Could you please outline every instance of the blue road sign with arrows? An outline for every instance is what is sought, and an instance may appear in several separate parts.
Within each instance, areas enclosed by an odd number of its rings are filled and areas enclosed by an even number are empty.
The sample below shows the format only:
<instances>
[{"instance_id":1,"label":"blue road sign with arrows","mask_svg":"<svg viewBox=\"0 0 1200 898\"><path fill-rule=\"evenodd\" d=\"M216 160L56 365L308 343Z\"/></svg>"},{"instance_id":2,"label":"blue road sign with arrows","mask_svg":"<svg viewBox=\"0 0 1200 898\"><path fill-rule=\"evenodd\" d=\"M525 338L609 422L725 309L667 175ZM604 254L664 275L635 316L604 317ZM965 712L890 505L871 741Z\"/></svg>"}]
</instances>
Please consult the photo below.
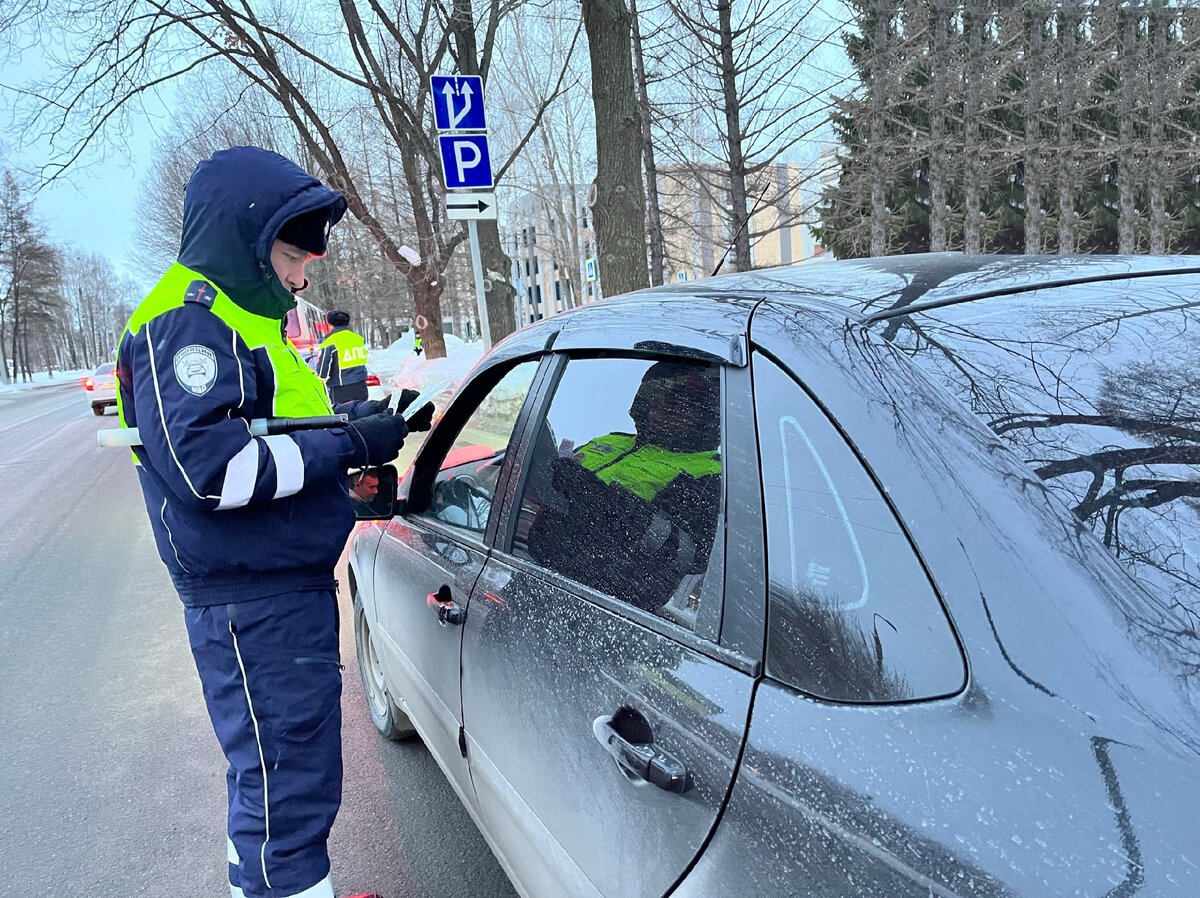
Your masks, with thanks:
<instances>
[{"instance_id":1,"label":"blue road sign with arrows","mask_svg":"<svg viewBox=\"0 0 1200 898\"><path fill-rule=\"evenodd\" d=\"M486 120L483 105L482 77L478 76L431 76L431 90L434 107L435 127L439 130L486 130Z\"/></svg>"},{"instance_id":2,"label":"blue road sign with arrows","mask_svg":"<svg viewBox=\"0 0 1200 898\"><path fill-rule=\"evenodd\" d=\"M440 152L445 180L446 189L490 188L494 186L487 135L450 135L439 137Z\"/></svg>"}]
</instances>

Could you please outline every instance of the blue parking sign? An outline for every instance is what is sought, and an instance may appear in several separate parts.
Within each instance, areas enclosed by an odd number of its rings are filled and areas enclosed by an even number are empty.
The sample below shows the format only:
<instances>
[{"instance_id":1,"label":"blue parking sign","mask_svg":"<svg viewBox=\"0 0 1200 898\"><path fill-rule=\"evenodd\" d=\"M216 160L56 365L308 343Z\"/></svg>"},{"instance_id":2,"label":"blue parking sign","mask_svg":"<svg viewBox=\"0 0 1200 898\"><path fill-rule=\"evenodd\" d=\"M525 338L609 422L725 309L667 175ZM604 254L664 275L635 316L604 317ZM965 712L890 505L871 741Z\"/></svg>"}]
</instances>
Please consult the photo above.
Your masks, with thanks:
<instances>
[{"instance_id":1,"label":"blue parking sign","mask_svg":"<svg viewBox=\"0 0 1200 898\"><path fill-rule=\"evenodd\" d=\"M486 122L483 104L482 78L478 76L431 76L431 91L434 108L435 126L438 130L486 130Z\"/></svg>"},{"instance_id":2,"label":"blue parking sign","mask_svg":"<svg viewBox=\"0 0 1200 898\"><path fill-rule=\"evenodd\" d=\"M492 188L494 184L491 167L487 135L453 135L451 136L439 136L439 144L446 189L477 188Z\"/></svg>"}]
</instances>

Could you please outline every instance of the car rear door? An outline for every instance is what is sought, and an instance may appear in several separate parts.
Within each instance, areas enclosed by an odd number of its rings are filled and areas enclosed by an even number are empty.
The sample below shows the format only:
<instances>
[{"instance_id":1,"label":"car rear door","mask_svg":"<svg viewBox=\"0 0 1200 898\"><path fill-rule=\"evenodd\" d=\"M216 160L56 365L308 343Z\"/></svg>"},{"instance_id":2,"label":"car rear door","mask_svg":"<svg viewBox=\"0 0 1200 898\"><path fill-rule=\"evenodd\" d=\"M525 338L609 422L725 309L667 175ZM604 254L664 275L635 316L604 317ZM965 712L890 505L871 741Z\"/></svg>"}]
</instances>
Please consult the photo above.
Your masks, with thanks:
<instances>
[{"instance_id":1,"label":"car rear door","mask_svg":"<svg viewBox=\"0 0 1200 898\"><path fill-rule=\"evenodd\" d=\"M753 585L762 569L746 569L746 543L726 539L727 493L742 481L726 471L732 449L721 409L750 407L747 369L695 361L662 367L662 359L630 354L604 358L558 355L524 439L518 471L511 479L496 548L474 590L464 634L462 661L463 712L469 762L481 820L522 892L539 895L660 896L684 874L709 837L728 793L744 739L758 660L720 645L724 596L729 575ZM646 463L653 486L617 469L632 459L628 451L654 425L661 454ZM672 371L684 391L650 397L655 372ZM686 472L667 482L672 463Z\"/></svg>"},{"instance_id":2,"label":"car rear door","mask_svg":"<svg viewBox=\"0 0 1200 898\"><path fill-rule=\"evenodd\" d=\"M389 687L400 700L462 796L471 796L469 776L459 745L461 718L459 671L460 626L472 588L487 556L487 532L495 493L507 471L508 444L540 363L538 357L484 372L458 395L419 454L406 481L409 511L389 522L382 536L373 571L379 651Z\"/></svg>"}]
</instances>

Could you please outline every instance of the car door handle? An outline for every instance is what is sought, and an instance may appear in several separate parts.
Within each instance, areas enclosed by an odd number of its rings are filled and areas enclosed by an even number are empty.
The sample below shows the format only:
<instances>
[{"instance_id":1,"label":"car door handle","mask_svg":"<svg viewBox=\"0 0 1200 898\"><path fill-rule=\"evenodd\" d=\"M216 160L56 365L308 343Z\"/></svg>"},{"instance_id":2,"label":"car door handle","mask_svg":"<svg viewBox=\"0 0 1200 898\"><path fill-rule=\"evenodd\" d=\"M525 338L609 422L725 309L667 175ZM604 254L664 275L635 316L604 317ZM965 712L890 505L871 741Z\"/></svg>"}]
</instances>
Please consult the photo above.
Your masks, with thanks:
<instances>
[{"instance_id":1,"label":"car door handle","mask_svg":"<svg viewBox=\"0 0 1200 898\"><path fill-rule=\"evenodd\" d=\"M443 584L436 593L430 593L427 598L427 603L431 608L435 608L438 616L439 624L446 626L459 626L466 622L466 608L453 601L449 586Z\"/></svg>"},{"instance_id":2,"label":"car door handle","mask_svg":"<svg viewBox=\"0 0 1200 898\"><path fill-rule=\"evenodd\" d=\"M684 764L672 755L656 747L652 741L632 741L619 733L616 726L620 713L612 717L605 716L597 717L593 724L593 733L604 749L612 756L623 773L631 779L648 782L665 791L682 794L693 787L693 777Z\"/></svg>"}]
</instances>

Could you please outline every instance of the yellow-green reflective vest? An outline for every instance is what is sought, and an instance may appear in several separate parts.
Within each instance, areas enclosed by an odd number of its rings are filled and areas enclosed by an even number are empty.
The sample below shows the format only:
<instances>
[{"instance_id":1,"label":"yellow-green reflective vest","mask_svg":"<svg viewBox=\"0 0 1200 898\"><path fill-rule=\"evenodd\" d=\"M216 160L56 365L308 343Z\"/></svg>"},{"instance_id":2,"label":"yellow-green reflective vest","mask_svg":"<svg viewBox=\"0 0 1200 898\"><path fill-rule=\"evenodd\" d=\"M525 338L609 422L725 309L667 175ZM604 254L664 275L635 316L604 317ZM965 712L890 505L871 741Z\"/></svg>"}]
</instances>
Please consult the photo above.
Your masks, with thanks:
<instances>
[{"instance_id":1,"label":"yellow-green reflective vest","mask_svg":"<svg viewBox=\"0 0 1200 898\"><path fill-rule=\"evenodd\" d=\"M256 417L306 417L332 414L332 409L324 383L316 375L285 336L279 320L254 314L242 308L203 276L179 263L174 263L136 309L126 329L135 335L149 321L183 304L189 287L197 281L206 281L214 292L210 304L206 298L204 304L240 337L250 351L263 350L271 369L273 391L269 409L261 407L263 396L260 390L259 407L253 410ZM118 408L123 426L125 422L119 390Z\"/></svg>"},{"instance_id":2,"label":"yellow-green reflective vest","mask_svg":"<svg viewBox=\"0 0 1200 898\"><path fill-rule=\"evenodd\" d=\"M343 375L343 381L350 369L361 367L365 369L367 362L367 347L363 337L351 330L345 329L337 329L330 333L321 343L319 348L323 350L329 347L334 347L337 352L339 368Z\"/></svg>"},{"instance_id":3,"label":"yellow-green reflective vest","mask_svg":"<svg viewBox=\"0 0 1200 898\"><path fill-rule=\"evenodd\" d=\"M645 500L651 500L680 474L685 474L697 479L722 472L719 450L687 452L675 451L648 444L635 449L636 437L630 434L613 433L592 440L575 453L584 468L596 474L599 479L608 484L614 483Z\"/></svg>"}]
</instances>

